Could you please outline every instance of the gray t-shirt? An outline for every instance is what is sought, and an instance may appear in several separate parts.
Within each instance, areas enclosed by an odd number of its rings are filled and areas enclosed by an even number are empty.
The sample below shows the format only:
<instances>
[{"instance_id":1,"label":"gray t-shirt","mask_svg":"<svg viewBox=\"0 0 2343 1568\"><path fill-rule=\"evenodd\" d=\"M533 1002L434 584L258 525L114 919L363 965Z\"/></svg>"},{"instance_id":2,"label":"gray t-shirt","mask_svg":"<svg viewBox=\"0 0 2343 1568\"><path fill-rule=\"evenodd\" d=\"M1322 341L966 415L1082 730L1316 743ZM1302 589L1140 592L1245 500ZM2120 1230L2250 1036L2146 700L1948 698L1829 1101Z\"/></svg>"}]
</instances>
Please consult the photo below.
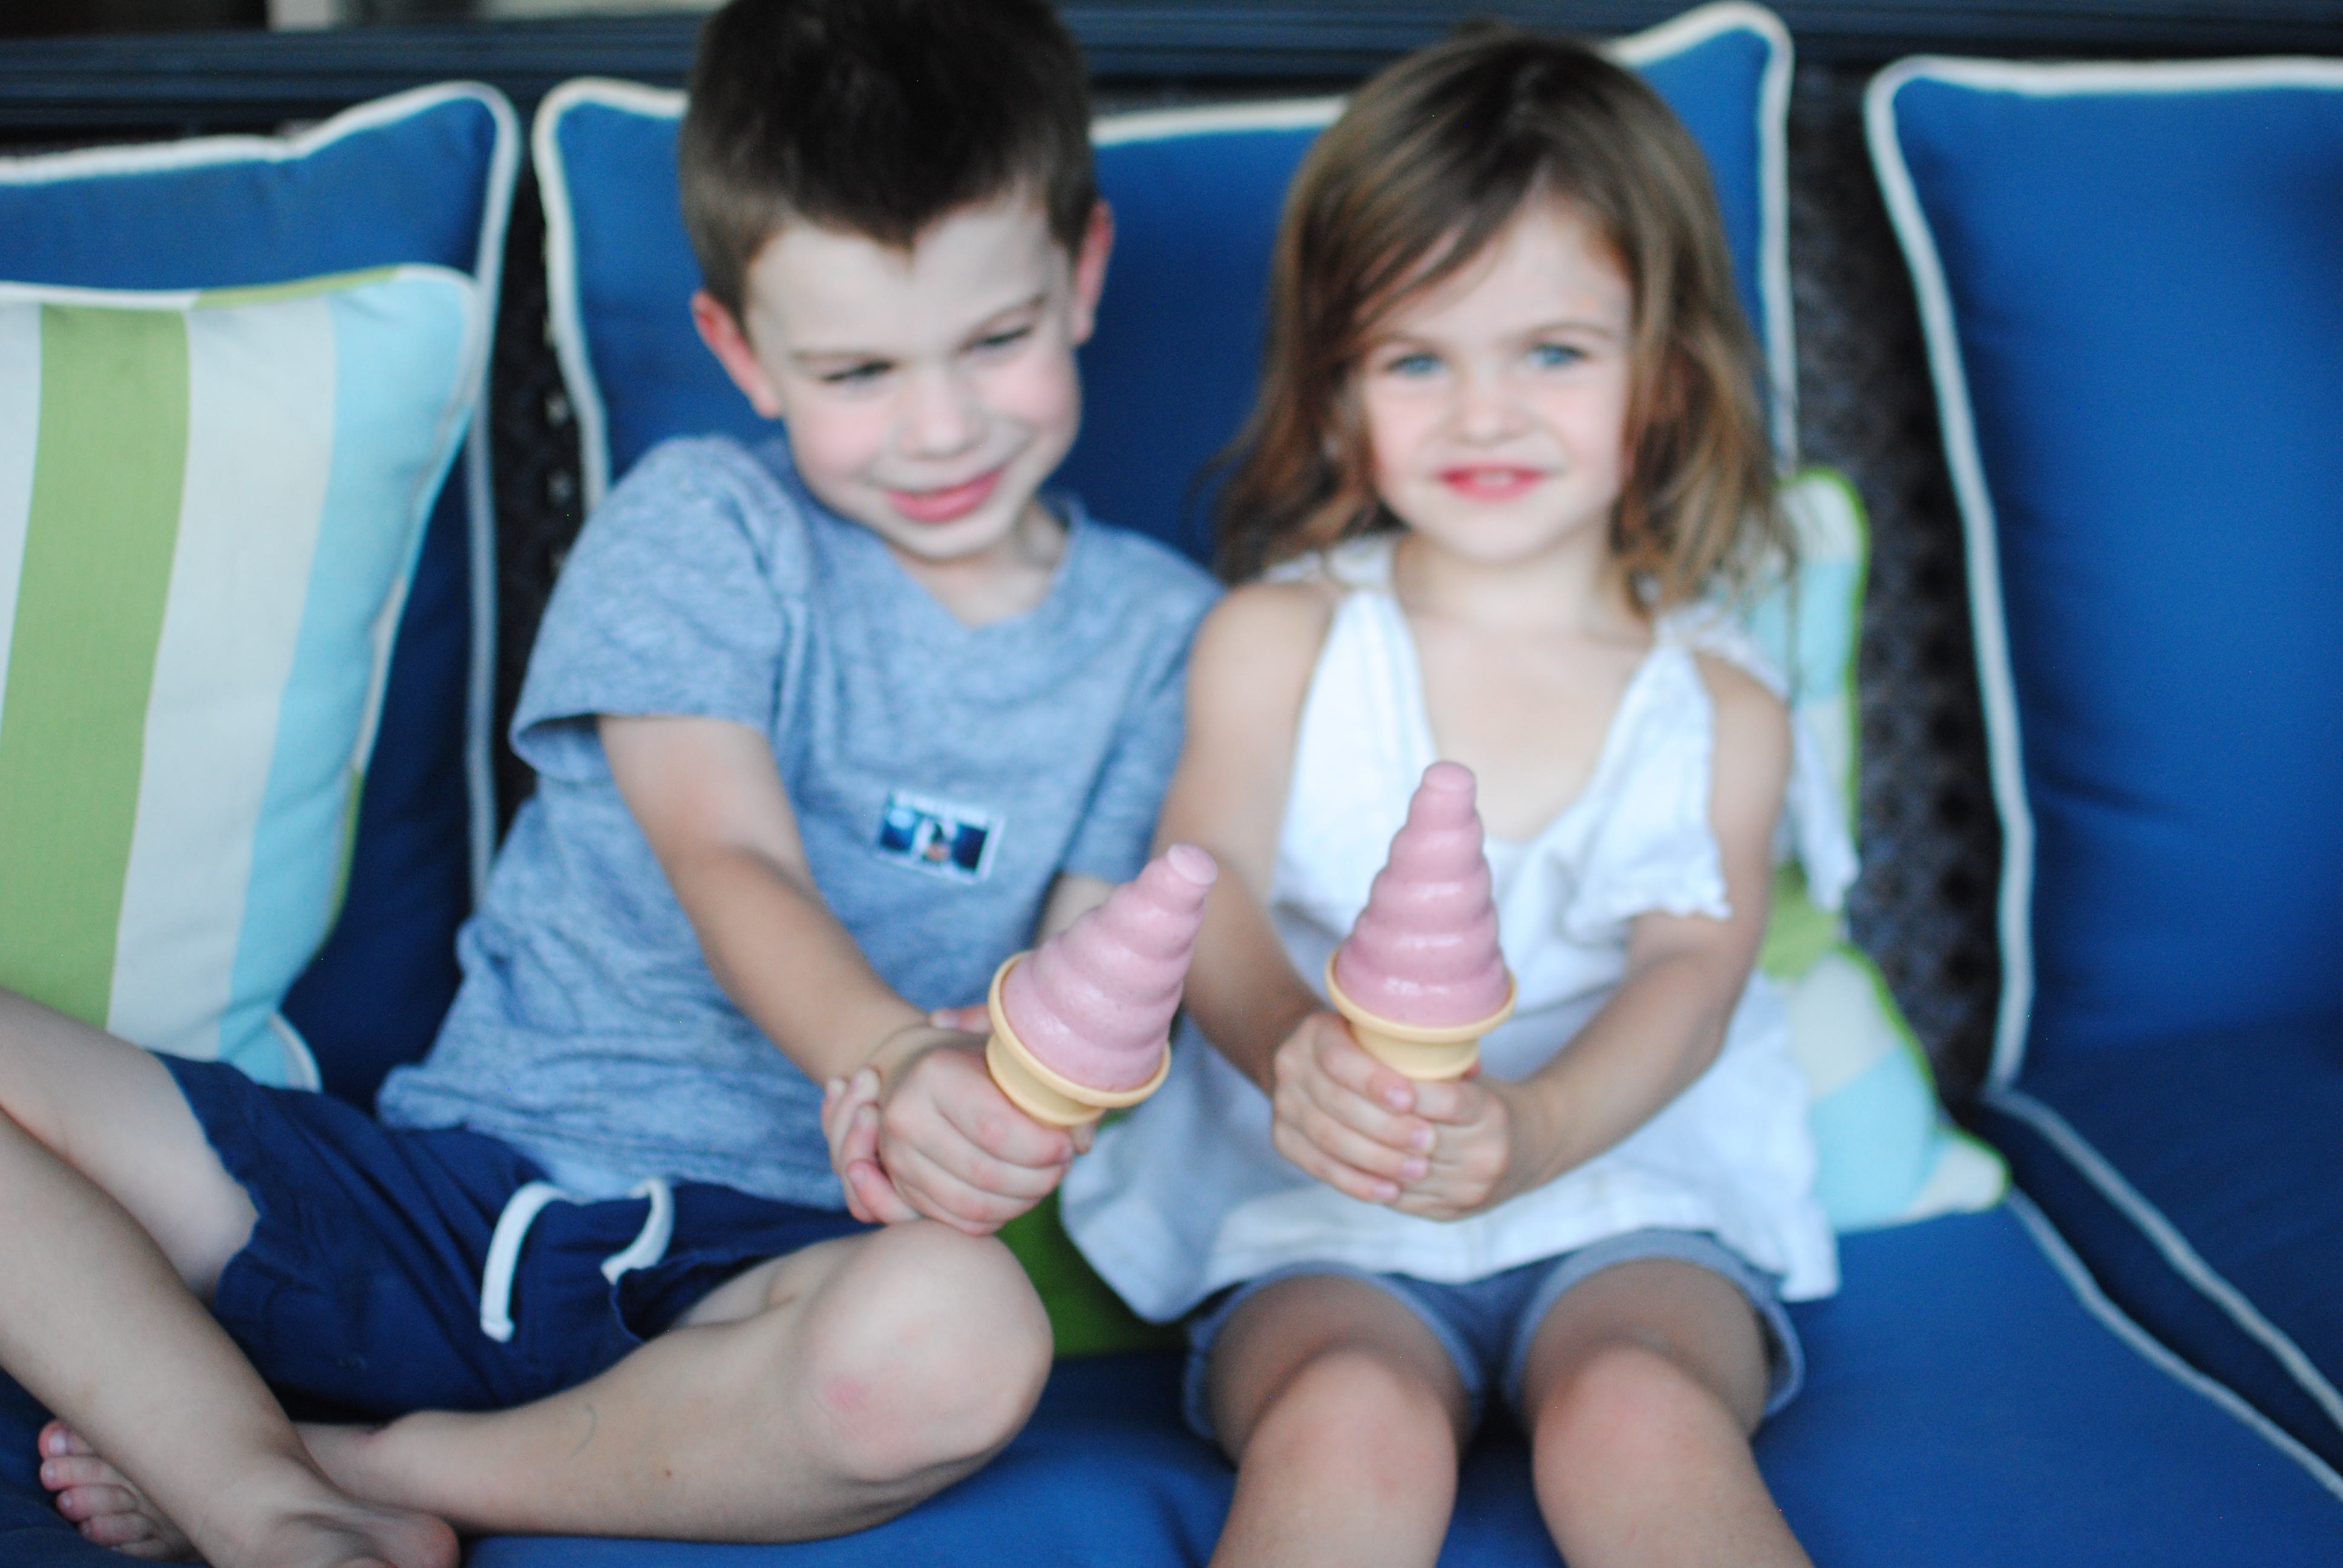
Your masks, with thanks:
<instances>
[{"instance_id":1,"label":"gray t-shirt","mask_svg":"<svg viewBox=\"0 0 2343 1568\"><path fill-rule=\"evenodd\" d=\"M1091 521L1068 502L1069 544L1048 598L1030 613L970 630L906 575L877 536L827 511L802 487L779 440L752 451L725 437L665 443L617 486L583 531L546 612L514 723L515 746L540 779L500 853L486 900L458 941L466 978L429 1058L389 1077L378 1106L390 1125L469 1128L508 1141L565 1180L653 1174L710 1181L789 1202L842 1207L819 1126L820 1090L741 1014L713 981L689 922L613 782L594 727L597 714L704 716L743 723L769 737L817 886L882 979L920 1009L981 1002L997 963L1029 942L1052 879L1062 870L1123 881L1141 867L1182 734L1184 650L1215 589L1206 574L1160 545Z\"/></svg>"}]
</instances>

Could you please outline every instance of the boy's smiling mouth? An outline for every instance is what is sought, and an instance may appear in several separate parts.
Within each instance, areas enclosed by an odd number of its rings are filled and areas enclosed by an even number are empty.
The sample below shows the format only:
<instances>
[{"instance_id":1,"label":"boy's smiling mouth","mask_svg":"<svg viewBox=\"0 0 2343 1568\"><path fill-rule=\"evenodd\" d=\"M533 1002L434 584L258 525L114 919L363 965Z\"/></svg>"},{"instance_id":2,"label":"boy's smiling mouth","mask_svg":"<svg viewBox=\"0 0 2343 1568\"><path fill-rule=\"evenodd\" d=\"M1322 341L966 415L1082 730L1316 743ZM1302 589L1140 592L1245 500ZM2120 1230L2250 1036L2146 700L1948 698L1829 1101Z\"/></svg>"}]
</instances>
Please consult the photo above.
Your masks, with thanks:
<instances>
[{"instance_id":1,"label":"boy's smiling mouth","mask_svg":"<svg viewBox=\"0 0 2343 1568\"><path fill-rule=\"evenodd\" d=\"M940 524L955 521L980 508L990 497L1002 477L1004 467L994 467L961 483L939 488L920 490L888 488L886 494L890 505L900 515L911 521L928 524Z\"/></svg>"}]
</instances>

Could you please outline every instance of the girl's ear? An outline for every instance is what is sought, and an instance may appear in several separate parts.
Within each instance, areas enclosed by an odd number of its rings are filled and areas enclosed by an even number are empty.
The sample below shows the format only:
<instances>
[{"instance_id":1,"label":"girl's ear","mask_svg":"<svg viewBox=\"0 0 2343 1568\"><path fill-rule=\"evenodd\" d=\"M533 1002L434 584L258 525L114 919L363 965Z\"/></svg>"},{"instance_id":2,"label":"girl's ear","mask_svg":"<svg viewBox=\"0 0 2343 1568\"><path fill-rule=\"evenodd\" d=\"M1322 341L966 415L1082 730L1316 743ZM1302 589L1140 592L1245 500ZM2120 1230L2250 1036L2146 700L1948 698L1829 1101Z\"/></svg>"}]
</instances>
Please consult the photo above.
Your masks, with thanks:
<instances>
[{"instance_id":1,"label":"girl's ear","mask_svg":"<svg viewBox=\"0 0 2343 1568\"><path fill-rule=\"evenodd\" d=\"M783 411L781 397L759 358L744 327L732 312L702 288L692 295L689 310L699 337L760 417L769 419L781 417Z\"/></svg>"},{"instance_id":2,"label":"girl's ear","mask_svg":"<svg viewBox=\"0 0 2343 1568\"><path fill-rule=\"evenodd\" d=\"M1078 346L1088 341L1094 329L1097 306L1102 295L1115 236L1115 226L1111 206L1101 199L1093 205L1080 247L1073 259L1072 284L1072 341Z\"/></svg>"}]
</instances>

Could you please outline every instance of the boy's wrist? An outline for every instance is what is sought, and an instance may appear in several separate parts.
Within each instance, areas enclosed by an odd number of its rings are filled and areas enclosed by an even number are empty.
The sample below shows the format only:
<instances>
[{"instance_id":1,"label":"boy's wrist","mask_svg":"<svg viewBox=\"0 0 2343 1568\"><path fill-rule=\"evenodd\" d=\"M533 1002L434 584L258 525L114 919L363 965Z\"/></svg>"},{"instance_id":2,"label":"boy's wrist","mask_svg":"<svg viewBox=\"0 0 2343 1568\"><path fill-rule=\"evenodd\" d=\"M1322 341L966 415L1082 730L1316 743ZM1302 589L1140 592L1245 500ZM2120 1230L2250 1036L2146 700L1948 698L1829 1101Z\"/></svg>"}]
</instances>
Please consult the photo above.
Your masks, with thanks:
<instances>
[{"instance_id":1,"label":"boy's wrist","mask_svg":"<svg viewBox=\"0 0 2343 1568\"><path fill-rule=\"evenodd\" d=\"M865 1052L859 1066L870 1069L879 1075L882 1093L894 1085L914 1062L959 1036L963 1032L940 1027L922 1015L900 1020L880 1035Z\"/></svg>"}]
</instances>

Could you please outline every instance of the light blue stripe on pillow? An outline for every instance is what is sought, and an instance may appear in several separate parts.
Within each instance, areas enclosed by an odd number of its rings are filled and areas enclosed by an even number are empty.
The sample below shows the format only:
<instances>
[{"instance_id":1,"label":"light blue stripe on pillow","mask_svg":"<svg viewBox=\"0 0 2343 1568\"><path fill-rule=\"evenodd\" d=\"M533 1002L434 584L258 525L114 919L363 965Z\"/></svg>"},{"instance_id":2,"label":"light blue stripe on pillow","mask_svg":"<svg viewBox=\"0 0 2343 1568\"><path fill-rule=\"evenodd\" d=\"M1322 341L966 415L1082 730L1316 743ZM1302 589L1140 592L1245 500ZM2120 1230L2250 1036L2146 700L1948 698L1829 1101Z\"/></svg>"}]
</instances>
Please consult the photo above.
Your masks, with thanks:
<instances>
[{"instance_id":1,"label":"light blue stripe on pillow","mask_svg":"<svg viewBox=\"0 0 2343 1568\"><path fill-rule=\"evenodd\" d=\"M270 1020L287 980L305 964L330 925L341 870L338 855L320 855L318 844L343 844L343 825L379 703L389 632L422 535L427 508L458 446L469 399L447 397L467 376L474 329L471 289L455 276L407 271L397 279L330 296L336 358L333 454L315 558L253 852L254 874L237 947L232 1005L221 1026L220 1057L266 1082L306 1076Z\"/></svg>"}]
</instances>

